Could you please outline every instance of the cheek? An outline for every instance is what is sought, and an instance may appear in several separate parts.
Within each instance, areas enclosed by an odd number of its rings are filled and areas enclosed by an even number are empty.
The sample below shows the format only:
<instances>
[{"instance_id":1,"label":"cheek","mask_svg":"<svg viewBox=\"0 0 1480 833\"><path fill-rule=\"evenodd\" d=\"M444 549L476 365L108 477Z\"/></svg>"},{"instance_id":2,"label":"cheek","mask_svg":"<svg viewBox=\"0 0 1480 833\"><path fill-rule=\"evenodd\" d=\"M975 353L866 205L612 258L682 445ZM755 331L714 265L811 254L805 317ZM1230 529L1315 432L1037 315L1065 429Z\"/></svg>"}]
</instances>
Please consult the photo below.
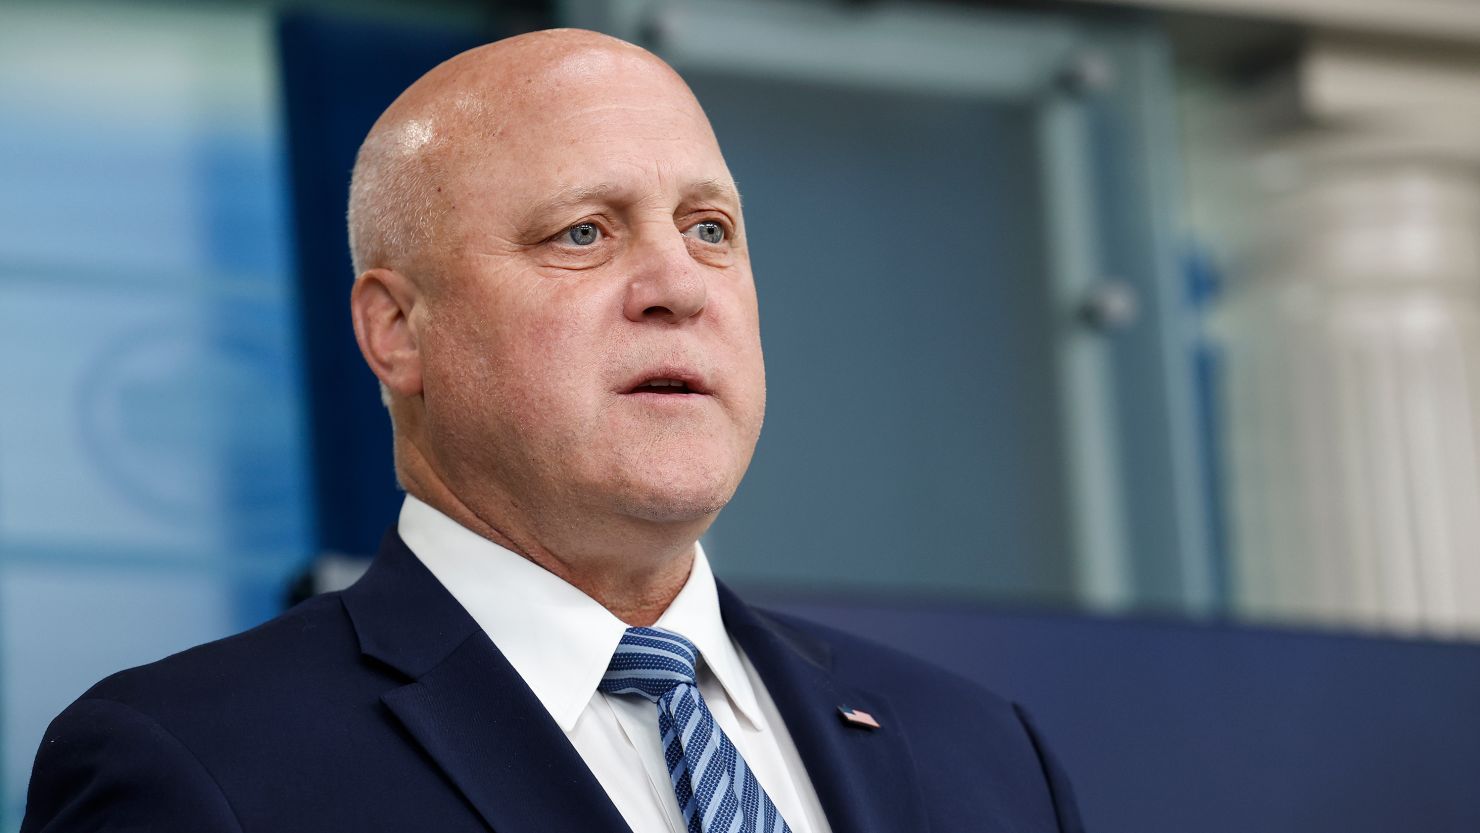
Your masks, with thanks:
<instances>
[{"instance_id":1,"label":"cheek","mask_svg":"<svg viewBox=\"0 0 1480 833\"><path fill-rule=\"evenodd\" d=\"M567 439L586 430L597 406L596 400L601 394L601 350L591 326L581 326L579 316L529 315L509 323L492 348L497 351L488 362L496 389L522 432L566 435Z\"/></svg>"},{"instance_id":2,"label":"cheek","mask_svg":"<svg viewBox=\"0 0 1480 833\"><path fill-rule=\"evenodd\" d=\"M737 286L730 300L730 309L734 312L728 317L725 341L733 358L735 372L739 380L739 387L744 390L745 406L756 413L756 420L764 409L765 399L765 370L760 335L757 304L753 286L748 283Z\"/></svg>"}]
</instances>

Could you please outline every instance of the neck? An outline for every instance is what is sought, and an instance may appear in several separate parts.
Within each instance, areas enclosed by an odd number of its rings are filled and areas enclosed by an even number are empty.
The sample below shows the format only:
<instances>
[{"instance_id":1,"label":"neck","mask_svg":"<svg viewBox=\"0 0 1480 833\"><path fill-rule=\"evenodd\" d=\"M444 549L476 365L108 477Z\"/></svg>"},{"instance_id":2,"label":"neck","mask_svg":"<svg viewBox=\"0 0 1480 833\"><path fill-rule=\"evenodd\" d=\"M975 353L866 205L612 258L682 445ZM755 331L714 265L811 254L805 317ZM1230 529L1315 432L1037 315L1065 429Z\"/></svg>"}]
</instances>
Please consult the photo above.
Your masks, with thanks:
<instances>
[{"instance_id":1,"label":"neck","mask_svg":"<svg viewBox=\"0 0 1480 833\"><path fill-rule=\"evenodd\" d=\"M494 493L475 503L458 496L413 447L397 457L398 476L407 492L481 536L533 562L585 593L631 627L653 625L684 587L693 565L695 543L709 523L660 524L644 520L612 518L593 522L593 512L568 512L543 524L535 522L513 502Z\"/></svg>"}]
</instances>

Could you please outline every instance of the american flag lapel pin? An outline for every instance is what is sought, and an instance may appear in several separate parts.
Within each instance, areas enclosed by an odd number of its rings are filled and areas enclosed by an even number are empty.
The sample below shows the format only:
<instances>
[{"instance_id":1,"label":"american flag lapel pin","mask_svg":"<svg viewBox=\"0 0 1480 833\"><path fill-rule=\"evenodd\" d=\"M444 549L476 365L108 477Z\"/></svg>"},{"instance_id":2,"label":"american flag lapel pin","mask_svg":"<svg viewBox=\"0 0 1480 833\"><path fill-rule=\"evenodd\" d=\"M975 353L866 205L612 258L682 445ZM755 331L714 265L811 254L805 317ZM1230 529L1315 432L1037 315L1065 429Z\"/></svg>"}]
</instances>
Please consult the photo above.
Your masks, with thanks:
<instances>
[{"instance_id":1,"label":"american flag lapel pin","mask_svg":"<svg viewBox=\"0 0 1480 833\"><path fill-rule=\"evenodd\" d=\"M840 715L844 722L851 726L869 730L877 730L881 727L877 720L867 712L844 705L839 705L838 710Z\"/></svg>"}]
</instances>

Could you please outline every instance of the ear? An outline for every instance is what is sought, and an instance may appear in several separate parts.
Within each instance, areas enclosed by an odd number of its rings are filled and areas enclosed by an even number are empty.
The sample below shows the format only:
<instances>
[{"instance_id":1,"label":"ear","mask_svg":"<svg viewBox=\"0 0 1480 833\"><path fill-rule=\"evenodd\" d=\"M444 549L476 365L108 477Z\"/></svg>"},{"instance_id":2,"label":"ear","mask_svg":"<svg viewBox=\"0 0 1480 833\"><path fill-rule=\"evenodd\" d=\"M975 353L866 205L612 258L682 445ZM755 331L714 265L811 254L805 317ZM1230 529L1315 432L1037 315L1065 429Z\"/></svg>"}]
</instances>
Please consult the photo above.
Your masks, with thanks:
<instances>
[{"instance_id":1,"label":"ear","mask_svg":"<svg viewBox=\"0 0 1480 833\"><path fill-rule=\"evenodd\" d=\"M357 278L351 294L351 313L357 341L366 362L385 387L398 396L407 397L420 395L422 391L422 375L417 335L412 322L413 312L420 300L417 288L411 280L397 271L376 268L366 271Z\"/></svg>"}]
</instances>

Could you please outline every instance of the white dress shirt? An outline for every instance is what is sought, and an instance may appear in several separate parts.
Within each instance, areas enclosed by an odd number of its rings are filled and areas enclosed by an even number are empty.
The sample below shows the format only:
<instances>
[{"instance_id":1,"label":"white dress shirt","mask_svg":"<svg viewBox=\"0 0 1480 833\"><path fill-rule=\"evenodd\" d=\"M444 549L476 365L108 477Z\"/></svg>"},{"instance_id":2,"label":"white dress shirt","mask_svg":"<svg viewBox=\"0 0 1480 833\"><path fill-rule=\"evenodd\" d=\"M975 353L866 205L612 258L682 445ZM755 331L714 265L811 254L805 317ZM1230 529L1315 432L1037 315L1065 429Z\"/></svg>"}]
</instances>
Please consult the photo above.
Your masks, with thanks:
<instances>
[{"instance_id":1,"label":"white dress shirt","mask_svg":"<svg viewBox=\"0 0 1480 833\"><path fill-rule=\"evenodd\" d=\"M596 690L627 625L581 591L532 562L472 532L430 506L408 495L401 511L398 530L407 546L484 630L565 733L634 833L682 833L686 830L663 756L655 704L638 695L607 695ZM655 625L687 637L699 649L698 686L717 723L731 739L794 833L831 833L796 747L758 674L723 627L715 581L703 549L697 543L693 566L687 582Z\"/></svg>"}]
</instances>

